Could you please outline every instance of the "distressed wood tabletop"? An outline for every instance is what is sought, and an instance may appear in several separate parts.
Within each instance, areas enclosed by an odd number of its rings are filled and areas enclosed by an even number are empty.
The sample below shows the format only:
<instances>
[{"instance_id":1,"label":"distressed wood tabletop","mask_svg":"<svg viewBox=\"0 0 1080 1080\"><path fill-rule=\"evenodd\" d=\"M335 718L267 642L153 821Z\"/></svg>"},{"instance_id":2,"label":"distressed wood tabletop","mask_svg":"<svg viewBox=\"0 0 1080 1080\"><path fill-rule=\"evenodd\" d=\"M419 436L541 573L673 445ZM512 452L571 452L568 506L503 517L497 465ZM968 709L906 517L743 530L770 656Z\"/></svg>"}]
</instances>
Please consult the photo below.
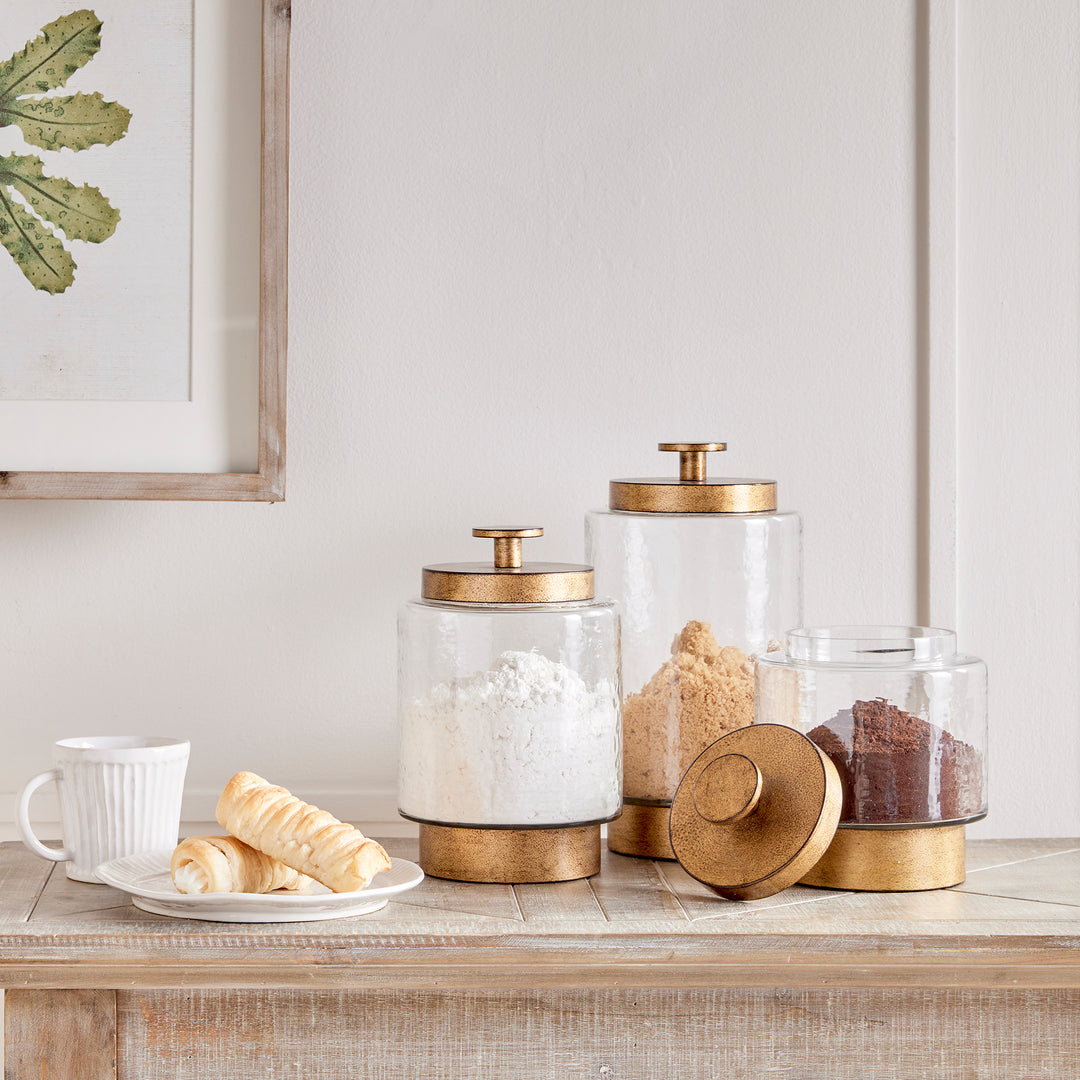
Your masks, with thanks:
<instances>
[{"instance_id":1,"label":"distressed wood tabletop","mask_svg":"<svg viewBox=\"0 0 1080 1080\"><path fill-rule=\"evenodd\" d=\"M215 923L157 916L136 908L128 896L107 886L74 882L15 843L0 845L0 986L6 990L7 1080L40 1075L41 1016L64 1016L104 1039L101 1058L138 1061L130 1076L204 1076L215 1043L232 1061L239 1045L254 1055L251 1076L404 1076L402 1022L411 1017L418 1027L407 1040L409 1069L425 1065L444 1075L495 1075L503 1053L515 1076L696 1076L790 1076L916 1075L913 1055L959 1041L956 1076L1007 1075L979 1070L983 1060L1016 1076L1061 1076L1063 1064L1080 1064L1080 840L968 841L968 879L950 890L893 894L838 892L795 886L767 900L740 902L720 899L674 864L605 854L601 873L589 880L549 885L473 885L429 878L372 914L322 922L270 924ZM306 1017L317 1017L328 1051L309 1060L306 1072L273 1071L274 1055L294 1053ZM344 1057L361 1014L372 1058L349 1067ZM776 1039L789 1048L797 1035L799 1072L784 1072L776 1056ZM391 855L417 860L415 839L384 840ZM746 1058L722 1058L729 1044L742 1046ZM188 1072L178 1064L177 1047L194 1063ZM955 1075L943 1057L935 1075Z\"/></svg>"}]
</instances>

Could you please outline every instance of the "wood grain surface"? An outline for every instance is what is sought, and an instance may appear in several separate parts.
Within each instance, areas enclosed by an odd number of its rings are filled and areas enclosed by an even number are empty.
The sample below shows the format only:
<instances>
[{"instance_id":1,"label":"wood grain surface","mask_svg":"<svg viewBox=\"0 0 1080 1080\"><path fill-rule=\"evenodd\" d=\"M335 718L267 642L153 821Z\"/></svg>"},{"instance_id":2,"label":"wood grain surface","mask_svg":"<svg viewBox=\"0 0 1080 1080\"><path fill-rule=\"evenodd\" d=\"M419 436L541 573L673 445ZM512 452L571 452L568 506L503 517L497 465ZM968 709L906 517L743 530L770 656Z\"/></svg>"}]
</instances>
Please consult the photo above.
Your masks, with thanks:
<instances>
[{"instance_id":1,"label":"wood grain surface","mask_svg":"<svg viewBox=\"0 0 1080 1080\"><path fill-rule=\"evenodd\" d=\"M287 404L286 387L288 320L289 159L291 4L285 0L263 0L262 122L261 137L261 211L259 367L258 476L262 482L260 498L267 501L284 500Z\"/></svg>"},{"instance_id":2,"label":"wood grain surface","mask_svg":"<svg viewBox=\"0 0 1080 1080\"><path fill-rule=\"evenodd\" d=\"M115 993L118 1077L398 1077L422 1075L516 1077L789 1077L793 1080L1078 1076L1080 1068L1080 842L1031 840L971 842L967 880L955 888L919 893L855 893L795 887L751 903L723 900L675 865L605 853L599 876L555 885L473 885L430 878L371 915L324 922L254 925L172 919L143 912L116 889L71 880L15 843L0 845L0 986L6 989L9 1070L4 1080L22 1077L63 1052L40 1017L107 1017ZM415 839L384 840L393 857L416 859ZM94 1060L108 1058L108 1024L92 1021L104 1037Z\"/></svg>"},{"instance_id":3,"label":"wood grain surface","mask_svg":"<svg viewBox=\"0 0 1080 1080\"><path fill-rule=\"evenodd\" d=\"M131 1075L148 1080L202 1080L228 1060L230 1077L246 1080L302 1076L307 1080L388 1080L401 1077L512 1078L516 1080L762 1080L766 1078L893 1080L1063 1079L1080 1069L1080 1025L1062 1020L1080 1015L1080 989L1059 997L1043 991L789 990L603 990L587 991L335 993L331 992L127 992L117 995L124 1054Z\"/></svg>"},{"instance_id":4,"label":"wood grain surface","mask_svg":"<svg viewBox=\"0 0 1080 1080\"><path fill-rule=\"evenodd\" d=\"M4 993L4 1080L116 1080L116 994L110 990L9 990Z\"/></svg>"},{"instance_id":5,"label":"wood grain surface","mask_svg":"<svg viewBox=\"0 0 1080 1080\"><path fill-rule=\"evenodd\" d=\"M1042 848L989 841L972 845L974 868L957 888L917 893L847 893L794 886L770 898L749 903L723 900L676 865L605 853L602 872L590 880L549 885L474 885L430 878L371 915L324 922L257 925L201 922L153 915L134 907L128 896L105 886L76 882L15 844L0 845L0 880L11 884L0 897L0 987L259 987L391 989L587 988L618 984L625 987L904 986L912 988L1080 987L1080 846L1063 840ZM415 840L384 841L396 857L415 856Z\"/></svg>"}]
</instances>

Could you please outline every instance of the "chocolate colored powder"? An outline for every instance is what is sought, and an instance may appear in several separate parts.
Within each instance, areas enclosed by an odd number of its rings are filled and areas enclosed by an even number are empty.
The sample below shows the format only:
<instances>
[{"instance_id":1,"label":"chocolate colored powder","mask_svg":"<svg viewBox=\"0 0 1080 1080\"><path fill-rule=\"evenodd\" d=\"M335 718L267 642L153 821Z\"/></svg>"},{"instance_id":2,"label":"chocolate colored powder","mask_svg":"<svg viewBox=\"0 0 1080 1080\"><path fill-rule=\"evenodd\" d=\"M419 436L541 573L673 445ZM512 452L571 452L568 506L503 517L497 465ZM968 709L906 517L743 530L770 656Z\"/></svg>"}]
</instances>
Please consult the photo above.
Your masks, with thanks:
<instances>
[{"instance_id":1,"label":"chocolate colored powder","mask_svg":"<svg viewBox=\"0 0 1080 1080\"><path fill-rule=\"evenodd\" d=\"M887 702L883 697L868 701L856 701L850 710L842 710L826 724L814 728L808 735L834 762L840 775L844 802L841 821L861 823L909 823L959 819L982 810L982 762L978 751L940 728Z\"/></svg>"},{"instance_id":2,"label":"chocolate colored powder","mask_svg":"<svg viewBox=\"0 0 1080 1080\"><path fill-rule=\"evenodd\" d=\"M672 656L639 692L628 695L623 703L624 793L629 797L671 800L686 769L703 750L728 732L754 723L754 661L735 646L720 647L708 623L690 620L672 643Z\"/></svg>"}]
</instances>

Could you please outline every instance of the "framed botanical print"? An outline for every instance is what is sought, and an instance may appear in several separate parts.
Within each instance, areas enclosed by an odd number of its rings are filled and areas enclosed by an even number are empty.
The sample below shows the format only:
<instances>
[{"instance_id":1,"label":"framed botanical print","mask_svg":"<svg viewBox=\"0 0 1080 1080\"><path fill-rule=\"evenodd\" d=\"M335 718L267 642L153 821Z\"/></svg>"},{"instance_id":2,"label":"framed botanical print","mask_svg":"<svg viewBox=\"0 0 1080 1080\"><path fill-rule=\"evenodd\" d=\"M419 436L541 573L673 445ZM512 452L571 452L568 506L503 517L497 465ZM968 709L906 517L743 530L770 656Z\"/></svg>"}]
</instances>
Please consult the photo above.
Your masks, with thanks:
<instances>
[{"instance_id":1,"label":"framed botanical print","mask_svg":"<svg viewBox=\"0 0 1080 1080\"><path fill-rule=\"evenodd\" d=\"M93 9L58 0L6 0L0 31L0 450L0 498L86 498L279 500L284 497L287 313L289 5L281 0L94 0Z\"/></svg>"}]
</instances>

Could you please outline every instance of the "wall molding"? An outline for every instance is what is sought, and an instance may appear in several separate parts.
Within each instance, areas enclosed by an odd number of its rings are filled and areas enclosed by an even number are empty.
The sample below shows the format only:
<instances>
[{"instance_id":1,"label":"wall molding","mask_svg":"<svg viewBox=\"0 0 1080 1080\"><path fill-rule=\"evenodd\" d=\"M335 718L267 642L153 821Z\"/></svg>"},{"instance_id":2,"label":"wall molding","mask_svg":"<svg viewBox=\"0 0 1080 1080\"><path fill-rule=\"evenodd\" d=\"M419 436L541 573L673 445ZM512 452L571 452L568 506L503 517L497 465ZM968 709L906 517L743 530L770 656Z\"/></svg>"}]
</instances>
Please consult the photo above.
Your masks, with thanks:
<instances>
[{"instance_id":1,"label":"wall molding","mask_svg":"<svg viewBox=\"0 0 1080 1080\"><path fill-rule=\"evenodd\" d=\"M957 506L958 416L957 412L958 294L957 280L958 180L957 113L958 43L957 6L954 0L918 0L916 20L917 114L918 340L917 372L918 432L918 622L953 629L957 624Z\"/></svg>"}]
</instances>

